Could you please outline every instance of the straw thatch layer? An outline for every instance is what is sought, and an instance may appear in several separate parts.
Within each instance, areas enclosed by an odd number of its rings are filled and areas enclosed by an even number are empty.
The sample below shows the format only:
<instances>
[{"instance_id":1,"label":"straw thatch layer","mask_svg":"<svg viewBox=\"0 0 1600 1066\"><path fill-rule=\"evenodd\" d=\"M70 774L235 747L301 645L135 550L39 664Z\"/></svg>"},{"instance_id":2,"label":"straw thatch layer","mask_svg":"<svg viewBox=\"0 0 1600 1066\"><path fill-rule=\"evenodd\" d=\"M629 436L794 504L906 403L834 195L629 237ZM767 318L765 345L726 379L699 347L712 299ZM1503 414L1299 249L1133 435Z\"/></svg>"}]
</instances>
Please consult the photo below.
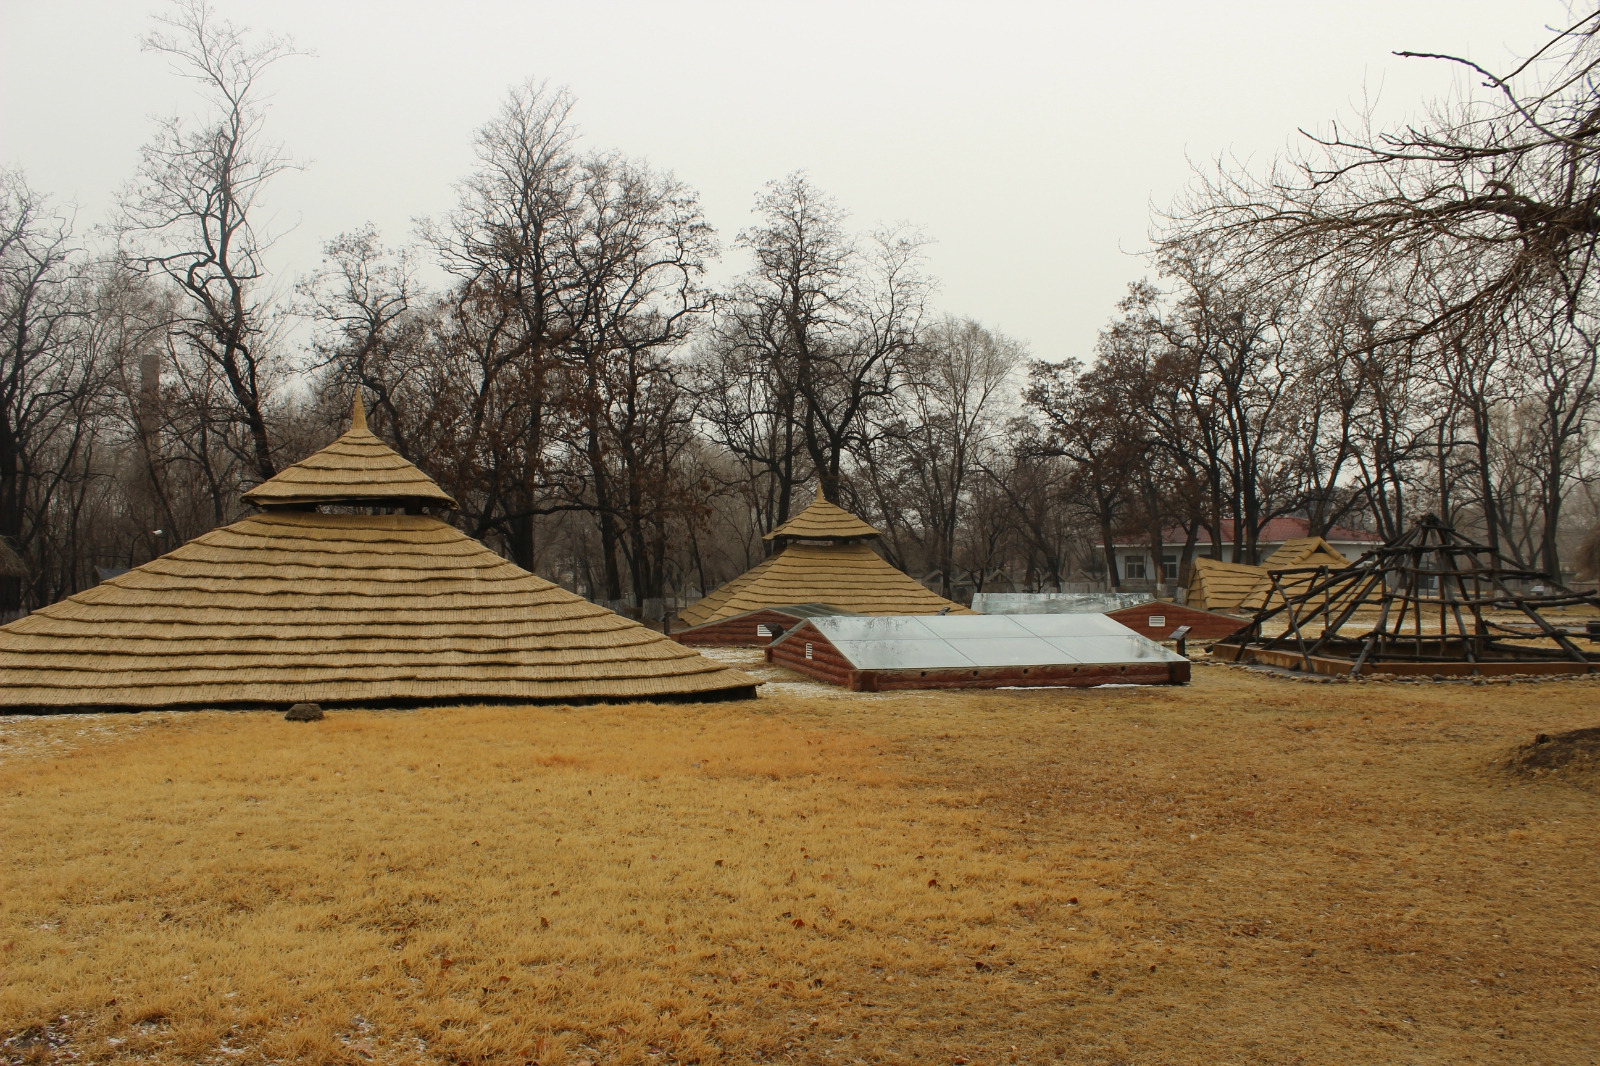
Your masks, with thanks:
<instances>
[{"instance_id":1,"label":"straw thatch layer","mask_svg":"<svg viewBox=\"0 0 1600 1066\"><path fill-rule=\"evenodd\" d=\"M1191 605L1207 609L1257 610L1283 603L1282 598L1273 594L1269 571L1326 566L1332 571L1350 566L1348 558L1319 537L1289 539L1260 565L1225 562L1206 558L1193 560L1187 600ZM1313 576L1294 574L1280 578L1280 587L1291 595L1308 586Z\"/></svg>"},{"instance_id":2,"label":"straw thatch layer","mask_svg":"<svg viewBox=\"0 0 1600 1066\"><path fill-rule=\"evenodd\" d=\"M680 618L691 627L761 608L800 604L821 604L858 614L883 616L938 614L942 609L952 613L971 613L968 609L937 595L884 560L865 544L814 545L795 543L686 609Z\"/></svg>"},{"instance_id":3,"label":"straw thatch layer","mask_svg":"<svg viewBox=\"0 0 1600 1066\"><path fill-rule=\"evenodd\" d=\"M392 701L634 699L752 693L755 680L526 572L436 518L402 515L331 515L275 510L207 534L167 555L0 629L0 707L141 707L315 702L327 705Z\"/></svg>"},{"instance_id":4,"label":"straw thatch layer","mask_svg":"<svg viewBox=\"0 0 1600 1066\"><path fill-rule=\"evenodd\" d=\"M1187 595L1187 603L1207 610L1224 609L1238 609L1254 590L1265 574L1264 568L1247 564L1232 563L1206 558L1197 558L1193 560Z\"/></svg>"},{"instance_id":5,"label":"straw thatch layer","mask_svg":"<svg viewBox=\"0 0 1600 1066\"><path fill-rule=\"evenodd\" d=\"M724 618L742 612L721 613L721 609L729 600L771 567L783 553L779 552L717 588L681 612L679 618L687 626L699 626L715 618Z\"/></svg>"},{"instance_id":6,"label":"straw thatch layer","mask_svg":"<svg viewBox=\"0 0 1600 1066\"><path fill-rule=\"evenodd\" d=\"M1288 539L1262 563L1264 570L1285 569L1299 567L1312 567L1325 565L1332 569L1342 569L1350 565L1350 560L1320 536Z\"/></svg>"},{"instance_id":7,"label":"straw thatch layer","mask_svg":"<svg viewBox=\"0 0 1600 1066\"><path fill-rule=\"evenodd\" d=\"M243 494L244 501L266 508L303 506L324 503L350 503L377 502L455 508L456 502L430 478L368 431L359 398L353 406L351 429L328 446Z\"/></svg>"},{"instance_id":8,"label":"straw thatch layer","mask_svg":"<svg viewBox=\"0 0 1600 1066\"><path fill-rule=\"evenodd\" d=\"M764 539L773 540L780 538L809 539L844 539L878 537L880 532L858 517L829 502L819 494L810 505L792 518L765 535Z\"/></svg>"}]
</instances>

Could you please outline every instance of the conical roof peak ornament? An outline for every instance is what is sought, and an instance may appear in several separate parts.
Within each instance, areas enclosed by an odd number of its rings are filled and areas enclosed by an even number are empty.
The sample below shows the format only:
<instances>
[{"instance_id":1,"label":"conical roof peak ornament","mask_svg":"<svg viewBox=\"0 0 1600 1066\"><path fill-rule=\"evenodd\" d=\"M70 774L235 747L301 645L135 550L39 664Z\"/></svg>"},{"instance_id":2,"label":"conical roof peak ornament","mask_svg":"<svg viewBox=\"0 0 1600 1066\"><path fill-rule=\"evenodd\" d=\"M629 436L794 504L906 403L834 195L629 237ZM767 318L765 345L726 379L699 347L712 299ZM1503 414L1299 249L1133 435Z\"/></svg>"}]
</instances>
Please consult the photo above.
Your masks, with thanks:
<instances>
[{"instance_id":1,"label":"conical roof peak ornament","mask_svg":"<svg viewBox=\"0 0 1600 1066\"><path fill-rule=\"evenodd\" d=\"M381 441L367 427L364 410L358 390L352 404L350 429L331 444L243 494L244 501L265 509L307 509L323 504L335 505L429 507L455 508L457 502L426 474Z\"/></svg>"},{"instance_id":2,"label":"conical roof peak ornament","mask_svg":"<svg viewBox=\"0 0 1600 1066\"><path fill-rule=\"evenodd\" d=\"M828 501L819 490L812 504L764 536L767 541L781 538L837 540L878 537L881 533L859 517Z\"/></svg>"}]
</instances>

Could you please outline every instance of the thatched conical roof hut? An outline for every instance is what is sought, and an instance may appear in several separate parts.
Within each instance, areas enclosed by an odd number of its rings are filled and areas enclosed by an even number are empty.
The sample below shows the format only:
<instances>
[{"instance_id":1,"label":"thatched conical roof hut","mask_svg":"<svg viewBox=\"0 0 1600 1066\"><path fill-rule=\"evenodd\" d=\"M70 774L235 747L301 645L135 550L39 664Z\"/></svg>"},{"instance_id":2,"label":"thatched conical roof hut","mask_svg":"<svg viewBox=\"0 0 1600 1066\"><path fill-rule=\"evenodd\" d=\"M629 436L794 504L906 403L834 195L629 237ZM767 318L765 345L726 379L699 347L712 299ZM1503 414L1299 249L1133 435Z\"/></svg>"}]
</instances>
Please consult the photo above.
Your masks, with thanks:
<instances>
[{"instance_id":1,"label":"thatched conical roof hut","mask_svg":"<svg viewBox=\"0 0 1600 1066\"><path fill-rule=\"evenodd\" d=\"M849 613L877 616L970 613L968 609L936 594L877 555L868 542L881 534L873 526L819 496L807 508L765 536L779 546L775 554L687 608L680 618L689 627L699 627L759 609L799 604L824 605Z\"/></svg>"},{"instance_id":2,"label":"thatched conical roof hut","mask_svg":"<svg viewBox=\"0 0 1600 1066\"><path fill-rule=\"evenodd\" d=\"M454 505L448 493L367 430L357 401L351 429L331 445L245 494L263 512L206 534L159 558L0 629L0 709L29 710L285 705L303 701L331 705L406 705L476 701L549 701L748 697L756 681L519 568L422 509ZM409 513L322 513L322 505L391 508Z\"/></svg>"}]
</instances>

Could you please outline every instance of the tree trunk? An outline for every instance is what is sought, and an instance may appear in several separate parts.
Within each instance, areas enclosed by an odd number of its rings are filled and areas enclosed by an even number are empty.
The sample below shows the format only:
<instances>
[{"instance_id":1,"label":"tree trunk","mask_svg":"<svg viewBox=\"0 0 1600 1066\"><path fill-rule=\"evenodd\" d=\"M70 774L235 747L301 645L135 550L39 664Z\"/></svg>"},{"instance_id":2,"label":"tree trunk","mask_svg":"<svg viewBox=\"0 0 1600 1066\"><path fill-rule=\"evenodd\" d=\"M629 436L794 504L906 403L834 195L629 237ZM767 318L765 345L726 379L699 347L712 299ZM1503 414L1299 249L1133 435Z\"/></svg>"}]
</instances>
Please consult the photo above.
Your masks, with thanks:
<instances>
[{"instance_id":1,"label":"tree trunk","mask_svg":"<svg viewBox=\"0 0 1600 1066\"><path fill-rule=\"evenodd\" d=\"M1190 581L1194 556L1200 525L1199 521L1191 521L1187 526L1185 543L1180 557L1178 581L1180 586L1186 589Z\"/></svg>"},{"instance_id":2,"label":"tree trunk","mask_svg":"<svg viewBox=\"0 0 1600 1066\"><path fill-rule=\"evenodd\" d=\"M1102 541L1108 572L1108 581L1110 589L1120 589L1121 584L1116 561L1115 548L1110 523L1103 518L1100 524L1102 536Z\"/></svg>"},{"instance_id":3,"label":"tree trunk","mask_svg":"<svg viewBox=\"0 0 1600 1066\"><path fill-rule=\"evenodd\" d=\"M623 594L617 555L619 546L615 518L609 511L601 511L599 520L602 548L602 560L607 599L614 601L622 600Z\"/></svg>"},{"instance_id":4,"label":"tree trunk","mask_svg":"<svg viewBox=\"0 0 1600 1066\"><path fill-rule=\"evenodd\" d=\"M534 516L524 514L513 516L508 523L506 532L507 544L513 563L531 573L535 567L535 547Z\"/></svg>"},{"instance_id":5,"label":"tree trunk","mask_svg":"<svg viewBox=\"0 0 1600 1066\"><path fill-rule=\"evenodd\" d=\"M1164 549L1163 530L1159 521L1152 520L1147 526L1147 531L1153 563L1153 572L1152 579L1155 584L1155 592L1159 598L1165 581L1164 566Z\"/></svg>"}]
</instances>

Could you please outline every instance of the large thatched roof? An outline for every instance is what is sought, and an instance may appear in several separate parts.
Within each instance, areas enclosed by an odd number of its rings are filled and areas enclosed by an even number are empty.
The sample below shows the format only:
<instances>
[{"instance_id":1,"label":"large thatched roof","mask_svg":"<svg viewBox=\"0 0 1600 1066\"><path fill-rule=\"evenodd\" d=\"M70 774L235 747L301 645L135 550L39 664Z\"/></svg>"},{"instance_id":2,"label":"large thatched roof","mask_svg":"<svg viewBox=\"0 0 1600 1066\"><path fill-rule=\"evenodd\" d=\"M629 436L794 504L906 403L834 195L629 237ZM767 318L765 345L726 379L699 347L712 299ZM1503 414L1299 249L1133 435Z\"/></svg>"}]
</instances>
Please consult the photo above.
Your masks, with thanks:
<instances>
[{"instance_id":1,"label":"large thatched roof","mask_svg":"<svg viewBox=\"0 0 1600 1066\"><path fill-rule=\"evenodd\" d=\"M0 629L0 707L42 709L287 704L305 700L326 705L517 700L637 699L752 695L755 681L527 572L436 518L417 514L323 514L309 509L302 493L295 506L268 511L204 535L160 558ZM335 471L320 482L321 503L428 499L421 471L396 467L362 439L372 436L359 426L299 469ZM360 465L338 465L356 448L379 458L378 484L409 490L371 495ZM294 483L289 469L260 487Z\"/></svg>"}]
</instances>

